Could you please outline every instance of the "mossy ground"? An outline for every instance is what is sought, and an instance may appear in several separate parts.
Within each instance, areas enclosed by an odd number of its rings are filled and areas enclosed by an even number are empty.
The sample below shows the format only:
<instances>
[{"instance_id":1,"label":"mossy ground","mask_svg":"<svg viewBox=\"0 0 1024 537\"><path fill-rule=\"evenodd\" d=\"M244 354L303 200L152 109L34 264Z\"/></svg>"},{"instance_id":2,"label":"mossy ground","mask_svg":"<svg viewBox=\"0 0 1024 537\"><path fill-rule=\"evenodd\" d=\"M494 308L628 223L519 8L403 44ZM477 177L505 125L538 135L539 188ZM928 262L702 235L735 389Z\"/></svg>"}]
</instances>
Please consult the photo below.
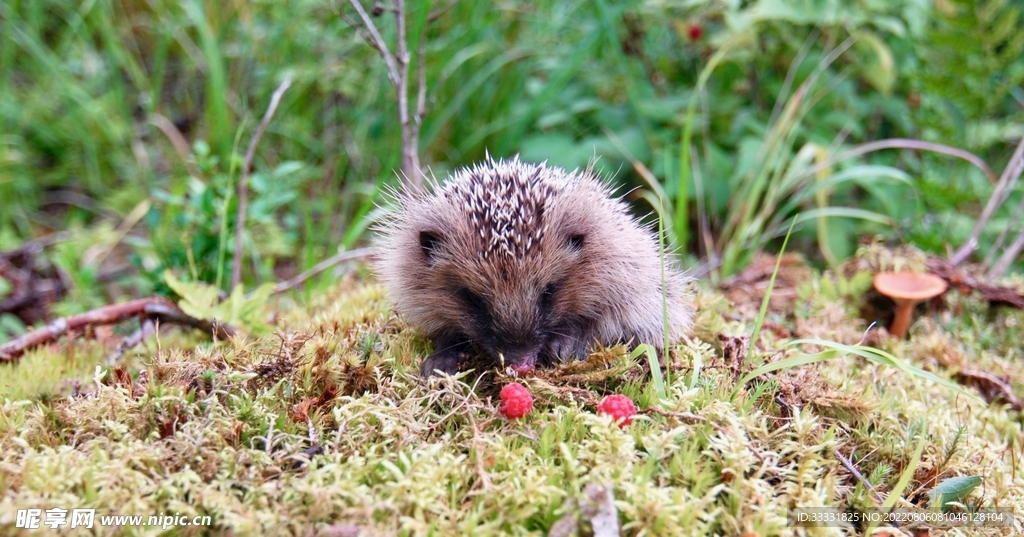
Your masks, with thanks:
<instances>
[{"instance_id":1,"label":"mossy ground","mask_svg":"<svg viewBox=\"0 0 1024 537\"><path fill-rule=\"evenodd\" d=\"M864 296L831 278L812 274L792 293L785 309L773 308L751 364L740 363L754 319L715 290L700 289L697 337L673 349L665 398L658 402L645 367L619 347L600 352L586 362L527 381L537 401L525 419L511 421L497 414L497 386L510 380L495 374L423 381L416 369L429 344L392 314L380 288L352 277L303 305L284 299L275 306L276 335L212 344L172 330L136 349L114 369L102 364L112 345L94 339L73 342L74 365L68 365L69 342L32 352L16 365L3 365L0 424L0 533L33 535L45 530L15 530L17 509L93 507L100 514L212 515L213 527L172 529L171 534L257 535L341 535L358 528L360 535L545 534L592 482L611 485L624 535L798 534L806 531L787 525L786 512L795 507L869 508L886 498L912 460L921 434L928 444L897 506L927 505L927 491L949 476L979 475L984 481L964 502L986 508L1024 506L1021 414L998 401L987 404L894 368L851 357L765 375L736 391L739 373L781 355L771 350L796 337L814 337L851 344L860 340L868 324L859 314ZM1008 379L1018 394L1024 387L1024 313L1008 309L995 310L954 292L947 296L948 309L918 319L907 342L878 337L877 344L910 363L952 380L965 365ZM625 430L593 412L598 396L623 392L647 410ZM97 533L161 534L161 528L100 529ZM861 533L859 529L818 528L811 534ZM75 395L64 379L84 378ZM1008 534L1011 530L990 528L970 533ZM863 477L855 477L840 458L850 460Z\"/></svg>"}]
</instances>

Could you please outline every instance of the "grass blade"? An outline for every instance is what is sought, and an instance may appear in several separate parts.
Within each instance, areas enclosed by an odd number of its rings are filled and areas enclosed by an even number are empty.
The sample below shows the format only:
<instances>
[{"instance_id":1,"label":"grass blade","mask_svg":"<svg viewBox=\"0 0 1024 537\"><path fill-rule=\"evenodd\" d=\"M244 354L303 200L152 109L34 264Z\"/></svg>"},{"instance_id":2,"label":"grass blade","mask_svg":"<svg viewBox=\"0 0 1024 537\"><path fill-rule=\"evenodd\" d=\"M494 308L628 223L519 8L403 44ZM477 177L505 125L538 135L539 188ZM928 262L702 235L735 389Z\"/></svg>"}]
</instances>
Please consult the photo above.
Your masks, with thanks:
<instances>
[{"instance_id":1,"label":"grass blade","mask_svg":"<svg viewBox=\"0 0 1024 537\"><path fill-rule=\"evenodd\" d=\"M926 443L926 436L922 434L919 438L914 454L901 475L899 480L879 510L885 512L893 508L910 482L920 462ZM872 522L865 532L865 535L871 535L878 522Z\"/></svg>"},{"instance_id":2,"label":"grass blade","mask_svg":"<svg viewBox=\"0 0 1024 537\"><path fill-rule=\"evenodd\" d=\"M889 353L880 349L862 345L849 345L817 339L799 339L787 343L785 347L789 347L806 344L822 346L834 349L844 354L853 354L875 362L895 367L911 375L931 381L979 402L983 400L976 395L965 390L959 385L934 374L911 365Z\"/></svg>"},{"instance_id":3,"label":"grass blade","mask_svg":"<svg viewBox=\"0 0 1024 537\"><path fill-rule=\"evenodd\" d=\"M777 259L760 307L751 336L750 342L744 362L744 366L750 359L752 351L755 346L760 334L764 319L766 316L770 298L783 256L796 221L794 220L791 224L789 230L784 239L782 247L777 255Z\"/></svg>"},{"instance_id":4,"label":"grass blade","mask_svg":"<svg viewBox=\"0 0 1024 537\"><path fill-rule=\"evenodd\" d=\"M667 398L667 392L665 386L664 377L659 362L659 358L653 346L649 344L640 344L630 353L630 358L636 360L641 354L646 354L652 375L652 381L659 400Z\"/></svg>"}]
</instances>

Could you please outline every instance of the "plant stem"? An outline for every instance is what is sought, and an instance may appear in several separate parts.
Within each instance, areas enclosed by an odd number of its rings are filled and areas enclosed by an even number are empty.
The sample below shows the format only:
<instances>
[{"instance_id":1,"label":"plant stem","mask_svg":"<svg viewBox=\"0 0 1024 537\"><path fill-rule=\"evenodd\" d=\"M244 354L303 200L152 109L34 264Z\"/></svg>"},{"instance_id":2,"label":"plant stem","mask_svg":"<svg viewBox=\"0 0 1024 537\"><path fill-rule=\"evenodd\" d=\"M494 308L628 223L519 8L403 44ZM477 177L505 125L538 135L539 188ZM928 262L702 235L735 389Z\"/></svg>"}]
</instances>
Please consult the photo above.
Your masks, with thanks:
<instances>
[{"instance_id":1,"label":"plant stem","mask_svg":"<svg viewBox=\"0 0 1024 537\"><path fill-rule=\"evenodd\" d=\"M424 178L419 157L419 139L422 120L426 113L426 78L424 56L424 43L426 28L420 28L420 40L416 50L417 56L417 92L415 110L410 110L409 93L409 66L411 59L408 43L407 13L405 0L396 0L393 10L396 22L397 38L396 53L392 54L376 26L358 0L348 0L358 14L366 32L360 32L368 43L378 51L386 64L389 80L397 92L401 142L401 172L405 179L415 188L420 188ZM428 23L452 6L448 5L439 12L426 15Z\"/></svg>"},{"instance_id":2,"label":"plant stem","mask_svg":"<svg viewBox=\"0 0 1024 537\"><path fill-rule=\"evenodd\" d=\"M982 213L979 217L969 238L952 256L951 261L952 265L958 265L967 259L978 248L978 240L985 226L995 211L1007 198L1024 170L1024 138L1022 138L1006 166L999 180Z\"/></svg>"},{"instance_id":3,"label":"plant stem","mask_svg":"<svg viewBox=\"0 0 1024 537\"><path fill-rule=\"evenodd\" d=\"M243 165L242 174L237 187L238 200L236 218L235 241L232 268L232 289L241 283L241 266L244 255L243 239L248 197L248 182L257 146L268 126L277 108L284 93L291 86L292 78L290 73L274 92L269 105L248 146Z\"/></svg>"},{"instance_id":4,"label":"plant stem","mask_svg":"<svg viewBox=\"0 0 1024 537\"><path fill-rule=\"evenodd\" d=\"M909 303L897 303L895 315L889 331L890 333L898 338L904 338L910 325L915 304Z\"/></svg>"}]
</instances>

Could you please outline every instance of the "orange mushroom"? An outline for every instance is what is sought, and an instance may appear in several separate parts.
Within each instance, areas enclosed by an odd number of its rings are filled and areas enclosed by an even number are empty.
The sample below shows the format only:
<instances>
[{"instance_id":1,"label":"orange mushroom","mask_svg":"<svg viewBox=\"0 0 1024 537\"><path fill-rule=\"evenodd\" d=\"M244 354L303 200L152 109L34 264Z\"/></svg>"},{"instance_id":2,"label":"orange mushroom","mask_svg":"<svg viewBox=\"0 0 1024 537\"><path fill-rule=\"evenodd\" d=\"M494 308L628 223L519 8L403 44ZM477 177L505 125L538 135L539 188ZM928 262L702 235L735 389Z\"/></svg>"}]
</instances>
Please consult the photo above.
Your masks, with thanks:
<instances>
[{"instance_id":1,"label":"orange mushroom","mask_svg":"<svg viewBox=\"0 0 1024 537\"><path fill-rule=\"evenodd\" d=\"M910 324L914 308L918 303L939 296L947 290L948 284L943 278L926 273L905 272L885 272L876 274L873 279L874 287L882 294L892 299L896 305L896 310L894 318L889 330L891 334L899 338L904 337Z\"/></svg>"}]
</instances>

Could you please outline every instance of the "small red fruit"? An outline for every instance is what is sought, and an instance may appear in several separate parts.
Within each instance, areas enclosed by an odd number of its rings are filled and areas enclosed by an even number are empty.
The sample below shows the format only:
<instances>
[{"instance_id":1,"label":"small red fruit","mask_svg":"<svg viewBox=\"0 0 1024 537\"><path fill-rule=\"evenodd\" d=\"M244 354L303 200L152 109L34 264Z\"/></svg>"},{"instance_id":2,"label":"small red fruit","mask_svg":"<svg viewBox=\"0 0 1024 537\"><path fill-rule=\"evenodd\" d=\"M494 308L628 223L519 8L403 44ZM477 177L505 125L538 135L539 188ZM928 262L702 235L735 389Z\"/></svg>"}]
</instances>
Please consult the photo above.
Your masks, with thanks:
<instances>
[{"instance_id":1,"label":"small red fruit","mask_svg":"<svg viewBox=\"0 0 1024 537\"><path fill-rule=\"evenodd\" d=\"M615 394L605 397L597 408L598 414L611 416L618 424L622 428L632 423L632 419L636 414L636 407L631 399L621 394Z\"/></svg>"},{"instance_id":2,"label":"small red fruit","mask_svg":"<svg viewBox=\"0 0 1024 537\"><path fill-rule=\"evenodd\" d=\"M516 383L512 383L503 387L500 393L501 403L498 410L505 416L512 419L520 418L526 415L533 407L533 399L528 389L523 385Z\"/></svg>"},{"instance_id":3,"label":"small red fruit","mask_svg":"<svg viewBox=\"0 0 1024 537\"><path fill-rule=\"evenodd\" d=\"M694 24L690 25L688 30L690 39L693 41L698 41L703 37L704 33L704 28L699 24Z\"/></svg>"}]
</instances>

